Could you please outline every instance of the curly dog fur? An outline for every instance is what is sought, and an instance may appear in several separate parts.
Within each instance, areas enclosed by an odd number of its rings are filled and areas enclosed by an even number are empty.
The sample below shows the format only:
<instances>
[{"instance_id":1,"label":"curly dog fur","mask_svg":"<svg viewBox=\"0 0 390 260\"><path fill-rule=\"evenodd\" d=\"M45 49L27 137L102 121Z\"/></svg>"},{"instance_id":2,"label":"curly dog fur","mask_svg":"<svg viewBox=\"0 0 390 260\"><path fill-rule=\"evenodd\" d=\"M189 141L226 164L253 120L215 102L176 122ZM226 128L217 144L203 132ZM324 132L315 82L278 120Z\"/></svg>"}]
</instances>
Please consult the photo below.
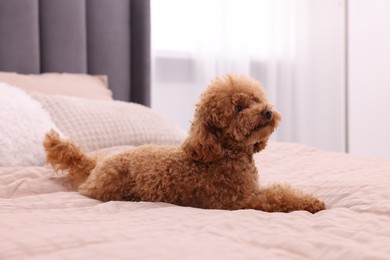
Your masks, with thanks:
<instances>
[{"instance_id":1,"label":"curly dog fur","mask_svg":"<svg viewBox=\"0 0 390 260\"><path fill-rule=\"evenodd\" d=\"M103 201L118 200L164 202L180 205L210 209L225 209L229 210L246 209L253 209L271 212L290 212L296 210L304 210L314 213L324 209L324 203L313 197L284 185L277 184L267 187L260 187L258 183L258 174L253 158L253 154L265 148L269 137L275 129L281 119L280 115L268 102L263 90L258 82L248 77L235 75L228 75L215 79L201 96L196 108L194 119L187 138L180 147L162 147L150 145L140 146L102 160L97 160L83 152L76 144L59 138L58 134L52 131L46 135L44 142L48 162L57 170L67 170L73 181L74 188L81 194Z\"/></svg>"}]
</instances>

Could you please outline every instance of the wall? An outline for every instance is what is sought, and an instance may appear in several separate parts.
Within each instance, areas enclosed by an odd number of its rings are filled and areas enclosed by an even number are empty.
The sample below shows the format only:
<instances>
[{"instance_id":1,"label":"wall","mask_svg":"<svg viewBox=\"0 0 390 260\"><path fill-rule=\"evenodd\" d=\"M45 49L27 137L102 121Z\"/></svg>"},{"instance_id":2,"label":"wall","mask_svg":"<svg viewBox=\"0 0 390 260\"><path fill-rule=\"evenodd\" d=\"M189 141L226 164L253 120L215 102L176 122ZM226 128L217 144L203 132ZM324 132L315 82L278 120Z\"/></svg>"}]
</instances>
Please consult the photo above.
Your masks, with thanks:
<instances>
[{"instance_id":1,"label":"wall","mask_svg":"<svg viewBox=\"0 0 390 260\"><path fill-rule=\"evenodd\" d=\"M384 0L351 0L349 3L349 36L348 53L349 75L348 79L349 93L349 150L352 154L390 156L390 101L390 14L390 1Z\"/></svg>"}]
</instances>

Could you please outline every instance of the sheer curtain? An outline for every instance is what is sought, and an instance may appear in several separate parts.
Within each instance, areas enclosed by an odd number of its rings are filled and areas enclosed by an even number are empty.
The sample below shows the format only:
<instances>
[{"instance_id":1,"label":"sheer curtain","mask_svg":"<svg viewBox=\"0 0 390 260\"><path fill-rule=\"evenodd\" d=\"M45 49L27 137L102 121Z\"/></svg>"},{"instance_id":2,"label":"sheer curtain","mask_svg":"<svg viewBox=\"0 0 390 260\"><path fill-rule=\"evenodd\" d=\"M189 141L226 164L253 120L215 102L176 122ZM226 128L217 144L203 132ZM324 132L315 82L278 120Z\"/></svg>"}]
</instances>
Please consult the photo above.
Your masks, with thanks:
<instances>
[{"instance_id":1,"label":"sheer curtain","mask_svg":"<svg viewBox=\"0 0 390 260\"><path fill-rule=\"evenodd\" d=\"M203 88L217 75L228 73L237 73L249 75L260 81L266 90L270 100L283 115L283 123L274 136L275 140L300 142L331 150L344 151L345 143L344 48L344 1L328 0L315 1L307 0L188 0L152 0L152 42L153 64L152 107L165 114L184 128L188 130L197 98Z\"/></svg>"}]
</instances>

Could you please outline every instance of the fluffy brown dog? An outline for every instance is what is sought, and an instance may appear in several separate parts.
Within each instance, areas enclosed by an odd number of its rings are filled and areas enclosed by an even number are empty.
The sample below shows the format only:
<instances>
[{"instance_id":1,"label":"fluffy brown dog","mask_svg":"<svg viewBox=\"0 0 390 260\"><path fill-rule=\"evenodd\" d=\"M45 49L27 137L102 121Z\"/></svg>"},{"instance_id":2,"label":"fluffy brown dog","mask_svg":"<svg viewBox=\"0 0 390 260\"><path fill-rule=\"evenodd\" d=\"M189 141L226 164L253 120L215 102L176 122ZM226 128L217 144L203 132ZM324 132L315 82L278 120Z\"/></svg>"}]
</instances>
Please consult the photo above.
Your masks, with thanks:
<instances>
[{"instance_id":1,"label":"fluffy brown dog","mask_svg":"<svg viewBox=\"0 0 390 260\"><path fill-rule=\"evenodd\" d=\"M118 200L164 202L208 209L254 209L271 212L290 212L296 210L305 210L314 213L324 209L324 203L315 198L283 185L273 185L269 187L260 188L258 182L258 174L253 158L253 154L265 148L269 137L277 126L281 118L279 113L269 104L263 90L258 82L247 77L229 75L214 80L202 95L196 108L195 115L188 137L180 147L163 147L148 145L138 147L100 161L83 153L78 146L69 141L61 140L56 132L46 134L44 144L47 154L47 161L57 170L68 170L75 186L81 194L103 201Z\"/></svg>"}]
</instances>

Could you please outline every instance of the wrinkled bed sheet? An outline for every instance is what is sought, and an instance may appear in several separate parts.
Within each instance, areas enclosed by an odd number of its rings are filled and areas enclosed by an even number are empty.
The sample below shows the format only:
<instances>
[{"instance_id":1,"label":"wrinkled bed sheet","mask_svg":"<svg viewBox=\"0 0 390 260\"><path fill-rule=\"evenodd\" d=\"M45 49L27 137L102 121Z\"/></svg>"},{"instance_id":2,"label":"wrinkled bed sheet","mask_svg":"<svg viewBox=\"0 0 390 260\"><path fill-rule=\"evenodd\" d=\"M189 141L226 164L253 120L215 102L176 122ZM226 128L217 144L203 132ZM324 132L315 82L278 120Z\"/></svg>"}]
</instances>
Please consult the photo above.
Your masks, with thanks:
<instances>
[{"instance_id":1,"label":"wrinkled bed sheet","mask_svg":"<svg viewBox=\"0 0 390 260\"><path fill-rule=\"evenodd\" d=\"M262 185L278 182L288 183L307 192L312 193L326 202L328 209L314 215L301 211L287 214L279 213L268 213L251 210L227 211L190 208L161 203L135 202L100 202L67 190L64 184L64 178L47 167L22 167L0 168L0 259L173 259L346 259L390 259L390 159L364 158L322 151L296 144L271 143L267 149L256 156Z\"/></svg>"}]
</instances>

